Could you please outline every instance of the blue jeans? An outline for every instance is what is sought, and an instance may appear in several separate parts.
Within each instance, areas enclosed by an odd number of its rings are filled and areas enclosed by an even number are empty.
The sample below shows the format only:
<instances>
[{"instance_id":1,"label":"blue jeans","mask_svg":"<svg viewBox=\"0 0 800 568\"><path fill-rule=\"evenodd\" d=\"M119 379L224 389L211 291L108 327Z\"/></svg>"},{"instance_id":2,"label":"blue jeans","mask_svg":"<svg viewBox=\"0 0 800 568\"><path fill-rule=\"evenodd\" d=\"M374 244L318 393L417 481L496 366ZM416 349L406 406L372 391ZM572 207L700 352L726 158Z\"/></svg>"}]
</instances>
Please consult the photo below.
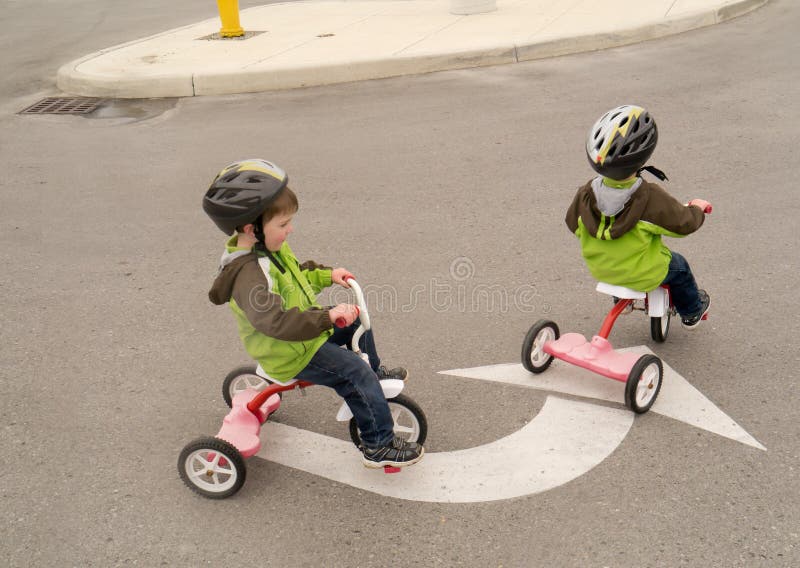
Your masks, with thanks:
<instances>
[{"instance_id":1,"label":"blue jeans","mask_svg":"<svg viewBox=\"0 0 800 568\"><path fill-rule=\"evenodd\" d=\"M694 277L688 263L684 257L678 253L671 251L672 255L667 274L662 284L669 285L671 298L676 309L681 316L693 316L697 314L702 310L703 306L698 293L698 288Z\"/></svg>"},{"instance_id":2,"label":"blue jeans","mask_svg":"<svg viewBox=\"0 0 800 568\"><path fill-rule=\"evenodd\" d=\"M377 369L379 360L375 351L374 339L370 331L364 334L359 343L360 348L370 356L370 365L366 364L358 355L348 349L343 349L339 346L347 343L360 323L356 321L353 325L343 329L337 329L331 337L317 352L305 368L295 378L332 388L344 399L352 412L358 426L363 444L369 448L376 448L390 444L394 436L393 429L394 423L385 397L376 374L371 366Z\"/></svg>"},{"instance_id":3,"label":"blue jeans","mask_svg":"<svg viewBox=\"0 0 800 568\"><path fill-rule=\"evenodd\" d=\"M359 341L359 347L363 353L367 354L373 371L377 372L380 365L380 359L377 353L374 337L372 330L367 330L361 337ZM334 332L328 341L340 346L345 346L349 349L351 345L352 338L360 324L360 320L358 317L353 324L344 328L334 328Z\"/></svg>"}]
</instances>

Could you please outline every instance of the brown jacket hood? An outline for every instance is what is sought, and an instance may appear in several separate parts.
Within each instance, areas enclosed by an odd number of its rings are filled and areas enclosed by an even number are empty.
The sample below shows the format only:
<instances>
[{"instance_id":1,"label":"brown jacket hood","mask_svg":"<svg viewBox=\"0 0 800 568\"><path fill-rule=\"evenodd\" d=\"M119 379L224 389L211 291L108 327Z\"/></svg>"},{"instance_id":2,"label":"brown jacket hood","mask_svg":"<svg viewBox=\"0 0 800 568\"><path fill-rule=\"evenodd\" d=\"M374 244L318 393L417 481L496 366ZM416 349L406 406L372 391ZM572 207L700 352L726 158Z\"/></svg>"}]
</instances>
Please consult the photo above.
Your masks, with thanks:
<instances>
[{"instance_id":1,"label":"brown jacket hood","mask_svg":"<svg viewBox=\"0 0 800 568\"><path fill-rule=\"evenodd\" d=\"M606 240L619 238L637 227L640 222L649 223L681 236L691 234L702 226L705 216L699 207L689 207L679 202L658 184L643 181L620 211L615 215L606 216L600 211L591 180L578 190L564 220L572 233L577 232L579 219L585 226L589 234Z\"/></svg>"},{"instance_id":2,"label":"brown jacket hood","mask_svg":"<svg viewBox=\"0 0 800 568\"><path fill-rule=\"evenodd\" d=\"M233 253L227 253L223 255L221 267L216 277L208 294L211 302L216 305L222 305L230 301L233 293L234 284L239 273L248 263L257 263L256 255L250 251L238 251Z\"/></svg>"}]
</instances>

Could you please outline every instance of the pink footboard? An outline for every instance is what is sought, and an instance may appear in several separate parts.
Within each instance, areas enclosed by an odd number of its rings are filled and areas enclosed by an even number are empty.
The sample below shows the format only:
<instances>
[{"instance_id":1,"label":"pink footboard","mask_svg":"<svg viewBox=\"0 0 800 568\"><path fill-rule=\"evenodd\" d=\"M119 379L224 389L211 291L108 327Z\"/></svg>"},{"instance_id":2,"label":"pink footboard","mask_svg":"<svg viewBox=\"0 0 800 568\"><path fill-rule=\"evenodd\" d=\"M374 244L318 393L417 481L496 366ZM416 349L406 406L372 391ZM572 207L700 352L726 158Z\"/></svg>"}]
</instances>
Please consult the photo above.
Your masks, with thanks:
<instances>
[{"instance_id":1,"label":"pink footboard","mask_svg":"<svg viewBox=\"0 0 800 568\"><path fill-rule=\"evenodd\" d=\"M258 416L247 409L247 405L259 392L253 389L248 389L234 396L232 403L233 407L223 420L223 424L216 437L231 443L240 453L243 457L248 458L256 454L259 450L261 445L259 436L262 423L266 421L267 417L280 406L280 397L276 394L271 395L258 410Z\"/></svg>"},{"instance_id":2,"label":"pink footboard","mask_svg":"<svg viewBox=\"0 0 800 568\"><path fill-rule=\"evenodd\" d=\"M572 364L582 367L612 379L626 382L631 369L641 355L633 353L620 353L615 351L608 340L598 336L594 336L591 341L587 341L580 333L567 333L556 340L547 342L543 348L545 352Z\"/></svg>"}]
</instances>

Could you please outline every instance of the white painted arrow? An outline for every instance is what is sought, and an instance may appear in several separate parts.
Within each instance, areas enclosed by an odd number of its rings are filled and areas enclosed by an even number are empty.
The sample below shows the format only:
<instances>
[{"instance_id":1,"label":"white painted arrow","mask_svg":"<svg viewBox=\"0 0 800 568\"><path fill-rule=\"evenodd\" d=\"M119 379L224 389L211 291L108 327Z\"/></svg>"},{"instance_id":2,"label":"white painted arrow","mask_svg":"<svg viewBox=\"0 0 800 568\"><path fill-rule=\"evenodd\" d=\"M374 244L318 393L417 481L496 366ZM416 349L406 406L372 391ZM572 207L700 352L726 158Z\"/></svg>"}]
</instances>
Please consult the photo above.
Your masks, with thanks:
<instances>
[{"instance_id":1,"label":"white painted arrow","mask_svg":"<svg viewBox=\"0 0 800 568\"><path fill-rule=\"evenodd\" d=\"M379 494L409 500L436 502L474 502L500 500L542 492L562 485L584 474L607 458L625 438L636 416L628 410L548 396L540 412L523 428L503 438L482 446L449 452L427 453L421 462L398 474L387 475L380 471L363 468L359 453L351 442L268 421L262 429L262 449L257 455L268 460ZM519 364L505 364L446 371L442 374L502 383L621 403L624 399L624 384L555 360L550 369L539 375L530 374ZM762 450L766 449L669 366L665 364L661 393L650 411L661 414ZM641 354L652 353L645 346L627 349Z\"/></svg>"},{"instance_id":2,"label":"white painted arrow","mask_svg":"<svg viewBox=\"0 0 800 568\"><path fill-rule=\"evenodd\" d=\"M606 458L622 441L632 425L634 416L630 411L552 397L548 397L542 409L532 421L511 435L482 446L450 452L426 453L422 461L401 473L388 475L381 470L369 470L362 465L360 455L352 443L277 423L264 424L262 439L266 436L259 457L379 494L409 500L435 502L474 502L506 499L544 491L564 484L587 472Z\"/></svg>"},{"instance_id":3,"label":"white painted arrow","mask_svg":"<svg viewBox=\"0 0 800 568\"><path fill-rule=\"evenodd\" d=\"M549 370L537 375L531 374L520 364L502 364L471 368L442 371L441 374L484 380L620 403L624 401L624 383L604 378L584 369L555 360ZM676 371L662 361L664 372L661 391L650 411L660 414L762 450L767 449L717 407ZM653 353L645 345L618 350L646 354Z\"/></svg>"}]
</instances>

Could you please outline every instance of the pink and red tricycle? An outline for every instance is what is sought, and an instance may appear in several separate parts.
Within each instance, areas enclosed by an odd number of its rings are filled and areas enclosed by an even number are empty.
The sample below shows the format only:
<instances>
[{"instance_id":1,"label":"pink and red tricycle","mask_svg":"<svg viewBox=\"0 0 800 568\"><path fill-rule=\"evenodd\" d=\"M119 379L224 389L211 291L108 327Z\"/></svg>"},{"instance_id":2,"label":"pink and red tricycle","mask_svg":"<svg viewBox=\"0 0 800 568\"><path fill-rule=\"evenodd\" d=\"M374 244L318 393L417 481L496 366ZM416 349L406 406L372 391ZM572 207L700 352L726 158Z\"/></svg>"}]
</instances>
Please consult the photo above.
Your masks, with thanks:
<instances>
[{"instance_id":1,"label":"pink and red tricycle","mask_svg":"<svg viewBox=\"0 0 800 568\"><path fill-rule=\"evenodd\" d=\"M199 438L186 445L181 452L178 461L178 469L181 478L190 489L208 498L220 499L232 496L243 486L246 474L245 459L254 456L261 448L261 427L281 405L282 393L297 389L303 391L314 384L296 379L283 383L274 382L259 366L252 365L233 369L222 383L223 398L231 409L224 419L221 427L216 436ZM427 422L424 412L410 397L401 394L406 383L399 379L382 379L380 383L393 418L395 435L408 441L423 444L427 435ZM367 355L359 350L359 339L371 326L362 289L354 279L349 279L349 284L356 296L361 322L352 339L350 348L369 363ZM347 404L343 402L336 416L336 421L349 422L349 434L356 447L360 447L361 441L357 424ZM384 468L385 473L396 473L399 468ZM344 322L336 321L341 328Z\"/></svg>"}]
</instances>

